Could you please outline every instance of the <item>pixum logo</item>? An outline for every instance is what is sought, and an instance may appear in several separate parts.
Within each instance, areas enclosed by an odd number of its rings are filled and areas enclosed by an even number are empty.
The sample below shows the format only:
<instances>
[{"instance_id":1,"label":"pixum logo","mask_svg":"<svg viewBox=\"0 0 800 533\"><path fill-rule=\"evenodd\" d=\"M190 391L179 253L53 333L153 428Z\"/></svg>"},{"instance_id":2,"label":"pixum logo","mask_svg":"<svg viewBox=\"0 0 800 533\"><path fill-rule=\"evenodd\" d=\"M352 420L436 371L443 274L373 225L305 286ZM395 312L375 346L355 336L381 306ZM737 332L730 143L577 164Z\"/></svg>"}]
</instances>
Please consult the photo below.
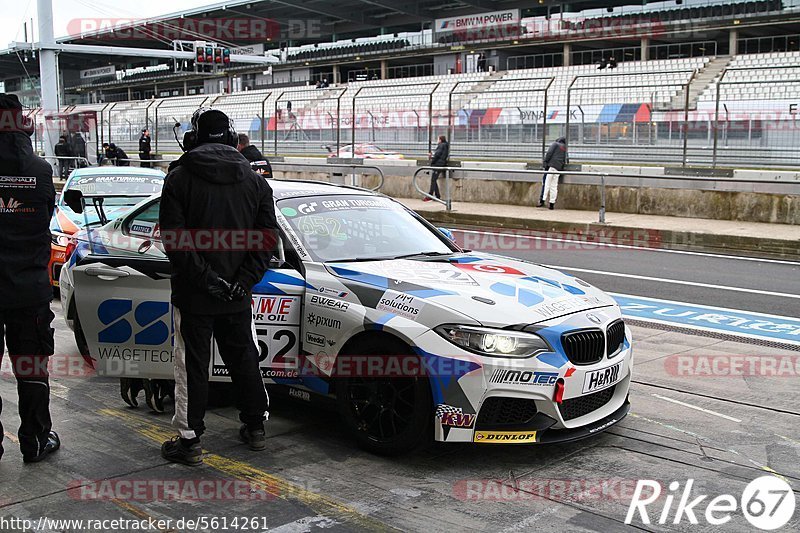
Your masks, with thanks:
<instances>
[{"instance_id":1,"label":"pixum logo","mask_svg":"<svg viewBox=\"0 0 800 533\"><path fill-rule=\"evenodd\" d=\"M70 36L83 36L90 34L97 39L117 41L165 39L170 41L175 40L188 40L207 39L215 41L236 42L252 42L261 43L280 38L280 25L274 20L256 17L244 17L240 18L184 18L168 21L150 21L128 18L82 18L72 19L66 27Z\"/></svg>"},{"instance_id":2,"label":"pixum logo","mask_svg":"<svg viewBox=\"0 0 800 533\"><path fill-rule=\"evenodd\" d=\"M711 526L718 526L728 523L737 512L741 512L749 523L755 528L768 531L775 530L787 524L794 514L796 502L794 492L789 484L777 476L763 476L754 480L747 485L738 500L734 495L724 494L716 496L709 500L708 494L699 494L693 490L694 480L689 478L682 487L680 481L672 481L668 486L668 491L660 509L654 503L662 496L662 485L656 480L638 480L625 520L625 524L632 524L637 517L642 524L651 525L651 518L649 512L658 512L652 518L654 522L663 525L669 523L676 525L688 523L697 526L700 522L698 516ZM706 507L701 513L703 503Z\"/></svg>"}]
</instances>

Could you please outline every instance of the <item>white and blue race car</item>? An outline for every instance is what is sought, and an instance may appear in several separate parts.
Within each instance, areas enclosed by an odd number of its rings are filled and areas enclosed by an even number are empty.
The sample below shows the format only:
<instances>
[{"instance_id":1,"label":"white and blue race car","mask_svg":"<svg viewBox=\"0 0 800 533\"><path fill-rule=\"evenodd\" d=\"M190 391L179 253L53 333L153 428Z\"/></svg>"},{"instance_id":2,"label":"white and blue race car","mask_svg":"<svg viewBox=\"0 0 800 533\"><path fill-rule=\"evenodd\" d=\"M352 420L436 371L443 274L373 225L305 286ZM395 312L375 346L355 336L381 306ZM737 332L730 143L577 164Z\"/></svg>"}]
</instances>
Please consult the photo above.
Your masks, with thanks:
<instances>
[{"instance_id":1,"label":"white and blue race car","mask_svg":"<svg viewBox=\"0 0 800 533\"><path fill-rule=\"evenodd\" d=\"M566 441L586 437L610 427L626 416L632 368L631 335L613 298L578 278L528 262L460 249L444 232L391 198L360 189L317 182L271 180L281 238L271 267L253 291L252 308L261 354L261 371L266 382L288 386L290 396L309 401L318 394L335 400L344 421L362 447L377 453L396 453L412 449L432 437L439 441L526 444ZM173 373L169 265L158 237L159 196L152 196L120 218L93 229L74 248L61 275L61 302L81 349L90 355L99 374L127 378L172 379ZM211 380L227 381L225 366L215 352L210 367Z\"/></svg>"}]
</instances>

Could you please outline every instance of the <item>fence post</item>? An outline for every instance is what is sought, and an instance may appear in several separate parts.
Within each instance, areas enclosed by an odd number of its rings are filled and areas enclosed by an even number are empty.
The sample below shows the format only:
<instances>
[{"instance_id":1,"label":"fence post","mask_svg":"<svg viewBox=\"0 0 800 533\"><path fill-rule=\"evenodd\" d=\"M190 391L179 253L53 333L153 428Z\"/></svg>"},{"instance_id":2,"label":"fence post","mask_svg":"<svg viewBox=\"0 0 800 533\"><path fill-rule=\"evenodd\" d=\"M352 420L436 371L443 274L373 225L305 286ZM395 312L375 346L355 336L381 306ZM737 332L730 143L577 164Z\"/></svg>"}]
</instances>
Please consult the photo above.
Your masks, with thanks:
<instances>
[{"instance_id":1,"label":"fence post","mask_svg":"<svg viewBox=\"0 0 800 533\"><path fill-rule=\"evenodd\" d=\"M570 115L571 97L573 86L577 80L579 76L575 76L572 81L568 87L567 92L566 117L566 129L564 137L565 137L567 146L570 147ZM542 143L546 145L546 143Z\"/></svg>"},{"instance_id":2,"label":"fence post","mask_svg":"<svg viewBox=\"0 0 800 533\"><path fill-rule=\"evenodd\" d=\"M689 117L690 87L697 73L697 70L695 70L685 86L685 92L686 90L684 105L684 129L683 142L682 163L682 167L686 168L687 164L688 141L689 129Z\"/></svg>"},{"instance_id":3,"label":"fence post","mask_svg":"<svg viewBox=\"0 0 800 533\"><path fill-rule=\"evenodd\" d=\"M601 200L601 204L599 212L599 223L604 224L606 223L605 218L606 208L605 179L605 174L600 174Z\"/></svg>"},{"instance_id":4,"label":"fence post","mask_svg":"<svg viewBox=\"0 0 800 533\"><path fill-rule=\"evenodd\" d=\"M445 183L446 211L450 212L452 209L451 186L450 187L451 174L452 170L446 170L445 173Z\"/></svg>"},{"instance_id":5,"label":"fence post","mask_svg":"<svg viewBox=\"0 0 800 533\"><path fill-rule=\"evenodd\" d=\"M724 78L727 73L727 69L724 69L717 83L716 91L715 106L714 131L713 145L712 166L715 169L717 165L718 138L719 130L719 117L720 95L722 83Z\"/></svg>"},{"instance_id":6,"label":"fence post","mask_svg":"<svg viewBox=\"0 0 800 533\"><path fill-rule=\"evenodd\" d=\"M546 143L547 123L548 94L549 89L555 78L551 77L544 89L543 115L542 146L542 150L541 157L545 156L547 147ZM567 115L569 115L569 110L567 110Z\"/></svg>"}]
</instances>

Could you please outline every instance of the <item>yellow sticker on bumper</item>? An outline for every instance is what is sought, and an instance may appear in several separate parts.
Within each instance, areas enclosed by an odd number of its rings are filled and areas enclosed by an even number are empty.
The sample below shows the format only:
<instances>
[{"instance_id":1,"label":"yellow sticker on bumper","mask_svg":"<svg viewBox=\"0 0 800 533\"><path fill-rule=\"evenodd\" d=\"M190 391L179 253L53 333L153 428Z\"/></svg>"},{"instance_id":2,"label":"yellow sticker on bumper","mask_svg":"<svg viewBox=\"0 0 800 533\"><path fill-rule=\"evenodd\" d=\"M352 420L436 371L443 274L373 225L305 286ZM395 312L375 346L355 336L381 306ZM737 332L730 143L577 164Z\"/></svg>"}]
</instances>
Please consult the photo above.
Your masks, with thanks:
<instances>
[{"instance_id":1,"label":"yellow sticker on bumper","mask_svg":"<svg viewBox=\"0 0 800 533\"><path fill-rule=\"evenodd\" d=\"M477 443L504 444L509 443L529 443L536 442L536 431L510 431L506 432L496 431L475 431L473 441Z\"/></svg>"}]
</instances>

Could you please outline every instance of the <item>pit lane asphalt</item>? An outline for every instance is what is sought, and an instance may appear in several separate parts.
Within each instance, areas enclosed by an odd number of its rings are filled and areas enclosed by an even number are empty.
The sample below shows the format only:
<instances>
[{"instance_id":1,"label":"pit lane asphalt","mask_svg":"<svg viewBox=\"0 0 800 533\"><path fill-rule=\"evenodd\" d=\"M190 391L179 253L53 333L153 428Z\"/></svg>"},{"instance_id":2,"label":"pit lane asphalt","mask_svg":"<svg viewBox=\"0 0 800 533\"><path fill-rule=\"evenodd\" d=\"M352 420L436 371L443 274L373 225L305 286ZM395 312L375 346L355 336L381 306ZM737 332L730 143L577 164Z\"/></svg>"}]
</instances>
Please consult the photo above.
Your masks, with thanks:
<instances>
[{"instance_id":1,"label":"pit lane asphalt","mask_svg":"<svg viewBox=\"0 0 800 533\"><path fill-rule=\"evenodd\" d=\"M595 245L554 238L543 239L535 236L519 235L507 230L482 227L462 227L454 232L457 242L475 250L518 258L556 267L610 292L792 317L800 317L800 261L787 261L705 253L701 250L686 252L667 250ZM735 289L746 289L754 292L740 292Z\"/></svg>"},{"instance_id":2,"label":"pit lane asphalt","mask_svg":"<svg viewBox=\"0 0 800 533\"><path fill-rule=\"evenodd\" d=\"M579 442L547 446L507 446L437 445L397 458L380 458L358 450L343 431L335 414L317 406L273 394L267 452L250 452L235 439L239 423L233 407L214 407L207 416L209 431L202 442L208 453L205 466L193 469L164 462L159 455L159 443L173 434L169 413L157 416L144 406L130 410L121 402L117 380L97 377L52 377L51 411L64 446L45 463L24 466L14 443L16 400L14 381L4 373L0 384L6 433L6 452L0 464L0 517L39 518L191 518L199 516L260 517L272 532L393 530L416 531L626 531L635 529L661 531L712 531L709 525L691 526L686 519L673 526L674 506L667 525L643 525L637 517L629 527L623 523L637 479L654 479L666 486L672 481L696 480L692 495L709 494L699 511L716 495L731 494L738 499L749 481L771 472L783 476L797 490L800 485L800 396L796 377L699 378L674 375L668 363L672 354L786 355L785 351L634 326L635 366L631 415L603 434ZM268 488L269 498L240 498L196 501L121 497L89 500L79 489L105 479L114 481L241 481ZM78 352L58 306L54 304L57 353L75 358ZM750 531L754 528L736 511L731 521L713 531ZM800 512L795 514L785 531L800 529ZM664 502L660 499L657 506L648 508L656 521ZM591 490L605 480L608 491Z\"/></svg>"}]
</instances>

